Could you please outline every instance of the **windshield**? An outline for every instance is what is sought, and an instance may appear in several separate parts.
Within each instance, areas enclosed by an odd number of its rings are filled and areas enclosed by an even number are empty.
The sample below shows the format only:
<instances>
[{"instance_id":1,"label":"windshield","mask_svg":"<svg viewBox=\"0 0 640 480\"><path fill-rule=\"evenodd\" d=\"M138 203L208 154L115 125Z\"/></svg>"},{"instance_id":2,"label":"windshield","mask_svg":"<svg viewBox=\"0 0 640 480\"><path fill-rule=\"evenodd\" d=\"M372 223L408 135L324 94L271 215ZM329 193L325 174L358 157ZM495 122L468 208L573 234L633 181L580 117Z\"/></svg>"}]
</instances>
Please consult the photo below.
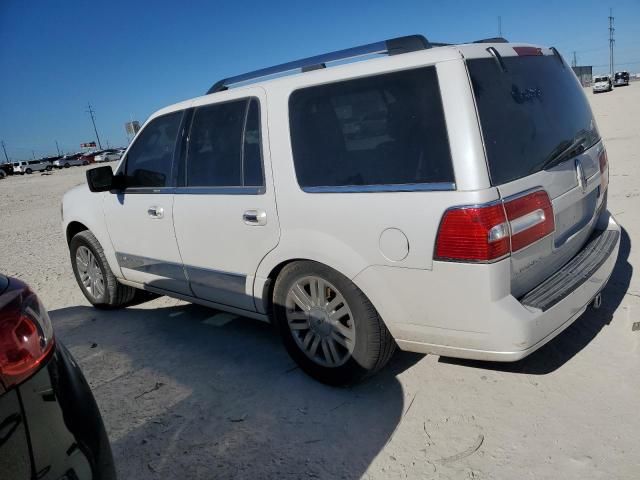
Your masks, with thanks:
<instances>
[{"instance_id":1,"label":"windshield","mask_svg":"<svg viewBox=\"0 0 640 480\"><path fill-rule=\"evenodd\" d=\"M587 149L599 140L599 135L589 104L573 72L554 56L516 56L502 58L506 71L502 71L494 58L471 59L467 62L482 128L492 185L499 185L532 174L550 166L555 157L569 147Z\"/></svg>"},{"instance_id":2,"label":"windshield","mask_svg":"<svg viewBox=\"0 0 640 480\"><path fill-rule=\"evenodd\" d=\"M606 77L596 77L594 81L597 83L602 82L607 82L608 80L608 78Z\"/></svg>"}]
</instances>

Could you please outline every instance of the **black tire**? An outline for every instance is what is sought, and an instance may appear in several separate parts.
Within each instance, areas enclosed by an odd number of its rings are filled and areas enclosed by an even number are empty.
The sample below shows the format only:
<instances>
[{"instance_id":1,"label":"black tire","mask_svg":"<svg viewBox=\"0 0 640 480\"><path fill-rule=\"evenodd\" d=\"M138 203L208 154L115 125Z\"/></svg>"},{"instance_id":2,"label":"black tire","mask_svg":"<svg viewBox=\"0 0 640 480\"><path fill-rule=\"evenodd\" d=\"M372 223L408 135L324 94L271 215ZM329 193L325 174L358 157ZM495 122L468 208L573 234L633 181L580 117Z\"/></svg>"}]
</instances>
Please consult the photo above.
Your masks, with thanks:
<instances>
[{"instance_id":1,"label":"black tire","mask_svg":"<svg viewBox=\"0 0 640 480\"><path fill-rule=\"evenodd\" d=\"M70 166L70 164L69 163L65 163L64 166L64 168L69 168Z\"/></svg>"},{"instance_id":2,"label":"black tire","mask_svg":"<svg viewBox=\"0 0 640 480\"><path fill-rule=\"evenodd\" d=\"M52 166L47 166L46 169L46 171L50 171L52 170Z\"/></svg>"},{"instance_id":3,"label":"black tire","mask_svg":"<svg viewBox=\"0 0 640 480\"><path fill-rule=\"evenodd\" d=\"M32 174L32 169L28 168L27 170L26 168L26 174Z\"/></svg>"},{"instance_id":4,"label":"black tire","mask_svg":"<svg viewBox=\"0 0 640 480\"><path fill-rule=\"evenodd\" d=\"M86 230L77 234L72 238L69 246L71 263L76 280L82 292L90 303L97 308L106 309L112 309L124 307L132 301L136 295L137 289L120 284L112 273L100 244L93 234L90 231ZM94 298L86 289L82 283L78 270L76 259L77 249L82 246L88 248L95 258L101 271L104 282L104 293L98 298Z\"/></svg>"},{"instance_id":5,"label":"black tire","mask_svg":"<svg viewBox=\"0 0 640 480\"><path fill-rule=\"evenodd\" d=\"M345 386L354 384L375 373L386 365L395 351L396 343L375 308L361 290L345 276L323 264L311 261L297 261L286 265L276 279L273 294L273 321L289 354L306 373L323 383L335 386ZM355 325L355 344L350 358L344 364L334 367L324 366L309 358L298 345L288 324L286 301L289 290L301 279L309 276L318 277L336 287L348 305Z\"/></svg>"},{"instance_id":6,"label":"black tire","mask_svg":"<svg viewBox=\"0 0 640 480\"><path fill-rule=\"evenodd\" d=\"M0 170L0 179L2 179L6 177L7 175L5 171L4 170Z\"/></svg>"}]
</instances>

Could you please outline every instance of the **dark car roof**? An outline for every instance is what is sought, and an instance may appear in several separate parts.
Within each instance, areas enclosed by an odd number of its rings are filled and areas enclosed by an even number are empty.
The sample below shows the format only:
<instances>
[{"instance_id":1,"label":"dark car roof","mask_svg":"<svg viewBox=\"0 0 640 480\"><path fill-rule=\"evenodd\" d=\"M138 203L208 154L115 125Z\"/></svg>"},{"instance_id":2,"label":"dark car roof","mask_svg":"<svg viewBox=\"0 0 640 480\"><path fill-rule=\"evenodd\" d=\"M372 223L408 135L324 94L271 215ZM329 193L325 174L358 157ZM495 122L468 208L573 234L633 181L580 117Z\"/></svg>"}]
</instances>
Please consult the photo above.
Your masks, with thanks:
<instances>
[{"instance_id":1,"label":"dark car roof","mask_svg":"<svg viewBox=\"0 0 640 480\"><path fill-rule=\"evenodd\" d=\"M0 275L0 294L2 293L8 288L9 284L9 279L5 276L1 274Z\"/></svg>"}]
</instances>

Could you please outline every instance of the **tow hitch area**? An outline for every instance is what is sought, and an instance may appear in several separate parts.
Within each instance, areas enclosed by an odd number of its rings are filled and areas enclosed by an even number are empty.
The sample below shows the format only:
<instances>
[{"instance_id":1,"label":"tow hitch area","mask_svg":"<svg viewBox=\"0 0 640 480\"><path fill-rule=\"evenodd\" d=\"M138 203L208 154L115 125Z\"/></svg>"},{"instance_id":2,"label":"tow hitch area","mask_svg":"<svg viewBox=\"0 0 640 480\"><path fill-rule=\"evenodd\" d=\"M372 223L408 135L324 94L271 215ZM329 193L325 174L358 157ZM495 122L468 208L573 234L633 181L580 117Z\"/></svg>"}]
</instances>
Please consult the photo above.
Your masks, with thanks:
<instances>
[{"instance_id":1,"label":"tow hitch area","mask_svg":"<svg viewBox=\"0 0 640 480\"><path fill-rule=\"evenodd\" d=\"M602 294L598 293L593 300L592 305L594 309L599 309L601 306L602 300L601 295Z\"/></svg>"}]
</instances>

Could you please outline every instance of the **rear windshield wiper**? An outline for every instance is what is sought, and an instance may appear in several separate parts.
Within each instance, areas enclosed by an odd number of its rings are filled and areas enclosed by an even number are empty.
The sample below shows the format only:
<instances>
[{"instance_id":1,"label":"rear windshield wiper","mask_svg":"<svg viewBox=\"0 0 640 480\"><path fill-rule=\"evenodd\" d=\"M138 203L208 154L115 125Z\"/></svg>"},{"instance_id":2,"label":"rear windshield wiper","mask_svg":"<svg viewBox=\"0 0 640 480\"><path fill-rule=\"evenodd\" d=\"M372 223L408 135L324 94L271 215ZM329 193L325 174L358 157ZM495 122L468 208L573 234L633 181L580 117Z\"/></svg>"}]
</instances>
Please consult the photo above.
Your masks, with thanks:
<instances>
[{"instance_id":1,"label":"rear windshield wiper","mask_svg":"<svg viewBox=\"0 0 640 480\"><path fill-rule=\"evenodd\" d=\"M546 170L558 165L564 161L581 153L585 150L584 146L586 139L583 135L570 142L566 141L558 145L541 166L540 170Z\"/></svg>"}]
</instances>

